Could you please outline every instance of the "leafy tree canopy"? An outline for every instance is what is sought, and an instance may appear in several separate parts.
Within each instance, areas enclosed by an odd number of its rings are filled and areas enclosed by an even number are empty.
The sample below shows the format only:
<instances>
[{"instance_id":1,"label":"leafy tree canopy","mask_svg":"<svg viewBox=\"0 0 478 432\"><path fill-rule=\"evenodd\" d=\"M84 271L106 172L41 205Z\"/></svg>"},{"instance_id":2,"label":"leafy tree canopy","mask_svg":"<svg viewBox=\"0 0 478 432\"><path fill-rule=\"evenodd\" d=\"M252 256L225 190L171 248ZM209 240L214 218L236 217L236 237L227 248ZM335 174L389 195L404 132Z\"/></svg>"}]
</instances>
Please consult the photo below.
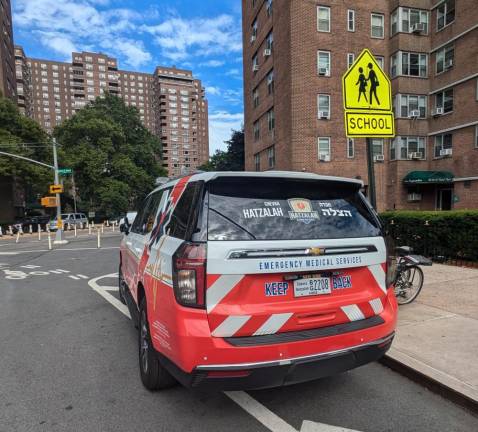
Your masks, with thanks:
<instances>
[{"instance_id":1,"label":"leafy tree canopy","mask_svg":"<svg viewBox=\"0 0 478 432\"><path fill-rule=\"evenodd\" d=\"M233 130L231 138L225 142L227 145L227 151L216 150L215 154L210 157L209 161L198 168L199 170L208 171L244 171L244 130L239 131Z\"/></svg>"},{"instance_id":2,"label":"leafy tree canopy","mask_svg":"<svg viewBox=\"0 0 478 432\"><path fill-rule=\"evenodd\" d=\"M85 211L95 211L99 214L109 217L114 216L135 208L148 192L153 189L156 177L167 175L161 164L161 145L159 139L150 133L141 122L138 109L126 106L123 100L113 95L106 95L83 108L55 129L54 133L60 145L60 166L72 168L79 199L78 208Z\"/></svg>"},{"instance_id":3,"label":"leafy tree canopy","mask_svg":"<svg viewBox=\"0 0 478 432\"><path fill-rule=\"evenodd\" d=\"M15 104L7 98L0 97L0 151L23 156L52 165L53 161L51 141L49 137L37 123L21 114ZM13 177L26 188L28 197L35 201L37 196L45 194L48 190L48 185L53 181L53 170L25 161L0 154L0 177Z\"/></svg>"}]
</instances>

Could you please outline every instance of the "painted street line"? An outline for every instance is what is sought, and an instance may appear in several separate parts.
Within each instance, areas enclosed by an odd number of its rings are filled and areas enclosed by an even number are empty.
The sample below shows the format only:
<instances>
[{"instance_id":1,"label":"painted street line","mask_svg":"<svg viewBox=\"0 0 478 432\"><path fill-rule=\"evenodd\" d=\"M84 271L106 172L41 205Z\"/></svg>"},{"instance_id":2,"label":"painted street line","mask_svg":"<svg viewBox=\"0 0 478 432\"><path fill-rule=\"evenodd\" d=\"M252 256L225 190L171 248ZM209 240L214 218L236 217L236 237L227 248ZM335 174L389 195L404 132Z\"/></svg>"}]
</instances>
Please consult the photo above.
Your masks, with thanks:
<instances>
[{"instance_id":1,"label":"painted street line","mask_svg":"<svg viewBox=\"0 0 478 432\"><path fill-rule=\"evenodd\" d=\"M247 393L243 391L223 392L227 396L272 432L360 432L355 430L304 420L299 431L259 402ZM94 278L87 282L89 286L122 313L129 318L131 318L128 308L115 297L107 291L118 290L118 287L106 286L101 286L97 283L102 279L119 277L117 273L113 273Z\"/></svg>"},{"instance_id":2,"label":"painted street line","mask_svg":"<svg viewBox=\"0 0 478 432\"><path fill-rule=\"evenodd\" d=\"M42 267L38 265L27 265L19 266L24 269L33 270L28 272L21 270L13 270L6 268L2 268L4 264L0 264L0 271L3 271L5 275L5 279L14 280L22 280L32 276L45 276L54 274L67 276L70 270L61 269L49 270L36 270ZM74 280L89 279L89 276L82 274L78 274L76 275L68 275L68 277Z\"/></svg>"},{"instance_id":3,"label":"painted street line","mask_svg":"<svg viewBox=\"0 0 478 432\"><path fill-rule=\"evenodd\" d=\"M78 277L84 279L89 279L89 277L85 275L81 274L77 274Z\"/></svg>"},{"instance_id":4,"label":"painted street line","mask_svg":"<svg viewBox=\"0 0 478 432\"><path fill-rule=\"evenodd\" d=\"M75 280L80 280L80 278L72 275L69 275L68 277Z\"/></svg>"},{"instance_id":5,"label":"painted street line","mask_svg":"<svg viewBox=\"0 0 478 432\"><path fill-rule=\"evenodd\" d=\"M74 251L78 251L93 250L98 251L105 250L118 249L121 247L117 246L113 246L109 247L102 247L99 249L96 247L76 248L59 248L50 250L46 249L29 250L25 251L7 252L0 252L0 255L16 255L24 253L50 252Z\"/></svg>"},{"instance_id":6,"label":"painted street line","mask_svg":"<svg viewBox=\"0 0 478 432\"><path fill-rule=\"evenodd\" d=\"M29 264L31 265L26 265L20 266L21 268L32 269L39 268L42 266L35 265Z\"/></svg>"}]
</instances>

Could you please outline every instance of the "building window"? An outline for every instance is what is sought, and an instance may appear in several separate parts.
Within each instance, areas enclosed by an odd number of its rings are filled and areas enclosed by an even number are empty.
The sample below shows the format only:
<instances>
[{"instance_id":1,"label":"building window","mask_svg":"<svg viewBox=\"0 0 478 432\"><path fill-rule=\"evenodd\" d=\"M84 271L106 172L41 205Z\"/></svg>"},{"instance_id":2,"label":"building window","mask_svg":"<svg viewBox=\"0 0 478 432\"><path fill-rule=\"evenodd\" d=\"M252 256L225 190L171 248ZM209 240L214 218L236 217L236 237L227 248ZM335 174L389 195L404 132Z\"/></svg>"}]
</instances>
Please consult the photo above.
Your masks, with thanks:
<instances>
[{"instance_id":1,"label":"building window","mask_svg":"<svg viewBox=\"0 0 478 432\"><path fill-rule=\"evenodd\" d=\"M274 73L272 69L267 76L267 82L268 94L270 95L274 93Z\"/></svg>"},{"instance_id":2,"label":"building window","mask_svg":"<svg viewBox=\"0 0 478 432\"><path fill-rule=\"evenodd\" d=\"M318 118L321 119L329 119L330 117L330 95L326 94L319 94L318 97Z\"/></svg>"},{"instance_id":3,"label":"building window","mask_svg":"<svg viewBox=\"0 0 478 432\"><path fill-rule=\"evenodd\" d=\"M434 157L437 158L449 155L451 155L452 143L452 133L444 134L435 136L434 149Z\"/></svg>"},{"instance_id":4,"label":"building window","mask_svg":"<svg viewBox=\"0 0 478 432\"><path fill-rule=\"evenodd\" d=\"M428 54L413 53L399 51L391 56L390 73L392 78L398 75L410 76L425 77L427 76Z\"/></svg>"},{"instance_id":5,"label":"building window","mask_svg":"<svg viewBox=\"0 0 478 432\"><path fill-rule=\"evenodd\" d=\"M318 156L319 160L326 161L330 161L330 155L331 151L330 146L330 137L319 137L318 140Z\"/></svg>"},{"instance_id":6,"label":"building window","mask_svg":"<svg viewBox=\"0 0 478 432\"><path fill-rule=\"evenodd\" d=\"M443 91L436 94L436 108L442 108L444 113L452 112L453 110L453 89L449 89L444 91Z\"/></svg>"},{"instance_id":7,"label":"building window","mask_svg":"<svg viewBox=\"0 0 478 432\"><path fill-rule=\"evenodd\" d=\"M354 32L355 30L355 10L353 10L349 9L347 12L347 30L350 32Z\"/></svg>"},{"instance_id":8,"label":"building window","mask_svg":"<svg viewBox=\"0 0 478 432\"><path fill-rule=\"evenodd\" d=\"M255 171L260 171L260 154L258 153L254 155L254 161Z\"/></svg>"},{"instance_id":9,"label":"building window","mask_svg":"<svg viewBox=\"0 0 478 432\"><path fill-rule=\"evenodd\" d=\"M354 158L354 139L352 138L348 138L347 141L347 158Z\"/></svg>"},{"instance_id":10,"label":"building window","mask_svg":"<svg viewBox=\"0 0 478 432\"><path fill-rule=\"evenodd\" d=\"M272 147L268 148L267 152L268 158L268 165L269 169L271 169L275 167L275 149L273 145Z\"/></svg>"},{"instance_id":11,"label":"building window","mask_svg":"<svg viewBox=\"0 0 478 432\"><path fill-rule=\"evenodd\" d=\"M251 42L254 42L256 40L258 28L258 24L257 19L255 19L252 24L251 38Z\"/></svg>"},{"instance_id":12,"label":"building window","mask_svg":"<svg viewBox=\"0 0 478 432\"><path fill-rule=\"evenodd\" d=\"M450 24L454 21L455 17L455 0L446 0L438 6L437 11L437 31Z\"/></svg>"},{"instance_id":13,"label":"building window","mask_svg":"<svg viewBox=\"0 0 478 432\"><path fill-rule=\"evenodd\" d=\"M317 30L320 32L330 32L330 7L322 6L318 6L317 9Z\"/></svg>"},{"instance_id":14,"label":"building window","mask_svg":"<svg viewBox=\"0 0 478 432\"><path fill-rule=\"evenodd\" d=\"M384 154L384 139L382 138L374 138L370 141L372 141L372 151L373 157L378 156L383 158Z\"/></svg>"},{"instance_id":15,"label":"building window","mask_svg":"<svg viewBox=\"0 0 478 432\"><path fill-rule=\"evenodd\" d=\"M453 67L454 59L454 45L452 44L444 47L436 52L436 73L438 74L443 72Z\"/></svg>"},{"instance_id":16,"label":"building window","mask_svg":"<svg viewBox=\"0 0 478 432\"><path fill-rule=\"evenodd\" d=\"M412 95L400 94L396 96L395 103L395 112L397 113L397 117L406 118L426 118L426 113L427 97L419 95Z\"/></svg>"},{"instance_id":17,"label":"building window","mask_svg":"<svg viewBox=\"0 0 478 432\"><path fill-rule=\"evenodd\" d=\"M274 110L272 109L267 112L268 128L269 131L273 131L275 127L275 123Z\"/></svg>"},{"instance_id":18,"label":"building window","mask_svg":"<svg viewBox=\"0 0 478 432\"><path fill-rule=\"evenodd\" d=\"M267 15L268 17L272 16L273 0L267 0L266 3L266 9Z\"/></svg>"},{"instance_id":19,"label":"building window","mask_svg":"<svg viewBox=\"0 0 478 432\"><path fill-rule=\"evenodd\" d=\"M257 108L259 104L259 90L256 88L253 92L253 104L254 108Z\"/></svg>"},{"instance_id":20,"label":"building window","mask_svg":"<svg viewBox=\"0 0 478 432\"><path fill-rule=\"evenodd\" d=\"M349 69L355 60L355 54L353 53L348 53L347 56L347 61L348 67Z\"/></svg>"},{"instance_id":21,"label":"building window","mask_svg":"<svg viewBox=\"0 0 478 432\"><path fill-rule=\"evenodd\" d=\"M475 148L478 148L478 125L476 125L475 128Z\"/></svg>"},{"instance_id":22,"label":"building window","mask_svg":"<svg viewBox=\"0 0 478 432\"><path fill-rule=\"evenodd\" d=\"M273 49L273 32L270 32L267 37L266 40L266 49L269 49L272 53Z\"/></svg>"},{"instance_id":23,"label":"building window","mask_svg":"<svg viewBox=\"0 0 478 432\"><path fill-rule=\"evenodd\" d=\"M391 36L399 32L428 34L428 24L429 16L428 12L423 10L399 7L391 15Z\"/></svg>"},{"instance_id":24,"label":"building window","mask_svg":"<svg viewBox=\"0 0 478 432\"><path fill-rule=\"evenodd\" d=\"M255 54L252 60L252 70L253 72L257 72L259 69L258 57L257 54Z\"/></svg>"},{"instance_id":25,"label":"building window","mask_svg":"<svg viewBox=\"0 0 478 432\"><path fill-rule=\"evenodd\" d=\"M415 158L420 159L426 159L425 144L425 137L409 136L397 136L391 141L390 146L390 160L406 160Z\"/></svg>"},{"instance_id":26,"label":"building window","mask_svg":"<svg viewBox=\"0 0 478 432\"><path fill-rule=\"evenodd\" d=\"M381 14L372 13L371 16L371 37L374 38L379 38L383 39L384 37L384 16L385 15Z\"/></svg>"},{"instance_id":27,"label":"building window","mask_svg":"<svg viewBox=\"0 0 478 432\"><path fill-rule=\"evenodd\" d=\"M255 121L253 125L253 130L254 140L256 141L260 139L260 126L259 121Z\"/></svg>"},{"instance_id":28,"label":"building window","mask_svg":"<svg viewBox=\"0 0 478 432\"><path fill-rule=\"evenodd\" d=\"M332 54L328 51L318 51L318 74L324 76L330 76L330 54Z\"/></svg>"},{"instance_id":29,"label":"building window","mask_svg":"<svg viewBox=\"0 0 478 432\"><path fill-rule=\"evenodd\" d=\"M375 56L375 58L377 62L382 70L384 69L384 57L382 56Z\"/></svg>"}]
</instances>

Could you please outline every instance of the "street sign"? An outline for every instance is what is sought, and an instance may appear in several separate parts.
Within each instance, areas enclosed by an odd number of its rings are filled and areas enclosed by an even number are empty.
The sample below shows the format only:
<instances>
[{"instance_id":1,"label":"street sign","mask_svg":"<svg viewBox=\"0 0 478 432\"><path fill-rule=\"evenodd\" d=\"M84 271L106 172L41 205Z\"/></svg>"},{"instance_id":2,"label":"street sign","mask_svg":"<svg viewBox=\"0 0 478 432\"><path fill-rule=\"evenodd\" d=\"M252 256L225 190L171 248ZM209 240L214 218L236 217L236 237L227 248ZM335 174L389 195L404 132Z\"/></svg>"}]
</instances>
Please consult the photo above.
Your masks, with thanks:
<instances>
[{"instance_id":1,"label":"street sign","mask_svg":"<svg viewBox=\"0 0 478 432\"><path fill-rule=\"evenodd\" d=\"M57 202L56 197L52 197L48 196L49 197L42 197L41 200L41 205L45 207L55 207L57 206Z\"/></svg>"},{"instance_id":2,"label":"street sign","mask_svg":"<svg viewBox=\"0 0 478 432\"><path fill-rule=\"evenodd\" d=\"M62 169L58 169L58 173L61 175L65 175L72 174L72 169L70 168L60 168Z\"/></svg>"},{"instance_id":3,"label":"street sign","mask_svg":"<svg viewBox=\"0 0 478 432\"><path fill-rule=\"evenodd\" d=\"M53 185L50 185L49 190L49 191L51 194L62 193L63 191L63 185L57 184Z\"/></svg>"},{"instance_id":4,"label":"street sign","mask_svg":"<svg viewBox=\"0 0 478 432\"><path fill-rule=\"evenodd\" d=\"M368 49L364 49L360 55L343 76L342 80L343 86L343 100L345 116L346 135L350 137L391 137L395 135L392 107L391 84L389 79Z\"/></svg>"},{"instance_id":5,"label":"street sign","mask_svg":"<svg viewBox=\"0 0 478 432\"><path fill-rule=\"evenodd\" d=\"M88 213L88 217L90 218L94 218L96 213L93 211L89 211Z\"/></svg>"}]
</instances>

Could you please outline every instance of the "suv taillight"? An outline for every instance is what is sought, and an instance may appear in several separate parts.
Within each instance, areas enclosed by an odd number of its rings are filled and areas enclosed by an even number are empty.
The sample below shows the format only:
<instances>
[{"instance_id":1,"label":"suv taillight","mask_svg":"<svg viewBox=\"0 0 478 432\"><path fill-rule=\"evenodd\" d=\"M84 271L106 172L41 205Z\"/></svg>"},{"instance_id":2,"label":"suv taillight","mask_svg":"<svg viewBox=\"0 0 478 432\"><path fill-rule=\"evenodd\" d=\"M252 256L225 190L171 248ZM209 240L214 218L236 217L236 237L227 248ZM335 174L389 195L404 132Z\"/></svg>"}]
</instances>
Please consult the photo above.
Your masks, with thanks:
<instances>
[{"instance_id":1,"label":"suv taillight","mask_svg":"<svg viewBox=\"0 0 478 432\"><path fill-rule=\"evenodd\" d=\"M195 243L183 243L173 257L173 285L176 301L181 305L189 307L203 308L205 303L206 275L206 248L205 244Z\"/></svg>"}]
</instances>

